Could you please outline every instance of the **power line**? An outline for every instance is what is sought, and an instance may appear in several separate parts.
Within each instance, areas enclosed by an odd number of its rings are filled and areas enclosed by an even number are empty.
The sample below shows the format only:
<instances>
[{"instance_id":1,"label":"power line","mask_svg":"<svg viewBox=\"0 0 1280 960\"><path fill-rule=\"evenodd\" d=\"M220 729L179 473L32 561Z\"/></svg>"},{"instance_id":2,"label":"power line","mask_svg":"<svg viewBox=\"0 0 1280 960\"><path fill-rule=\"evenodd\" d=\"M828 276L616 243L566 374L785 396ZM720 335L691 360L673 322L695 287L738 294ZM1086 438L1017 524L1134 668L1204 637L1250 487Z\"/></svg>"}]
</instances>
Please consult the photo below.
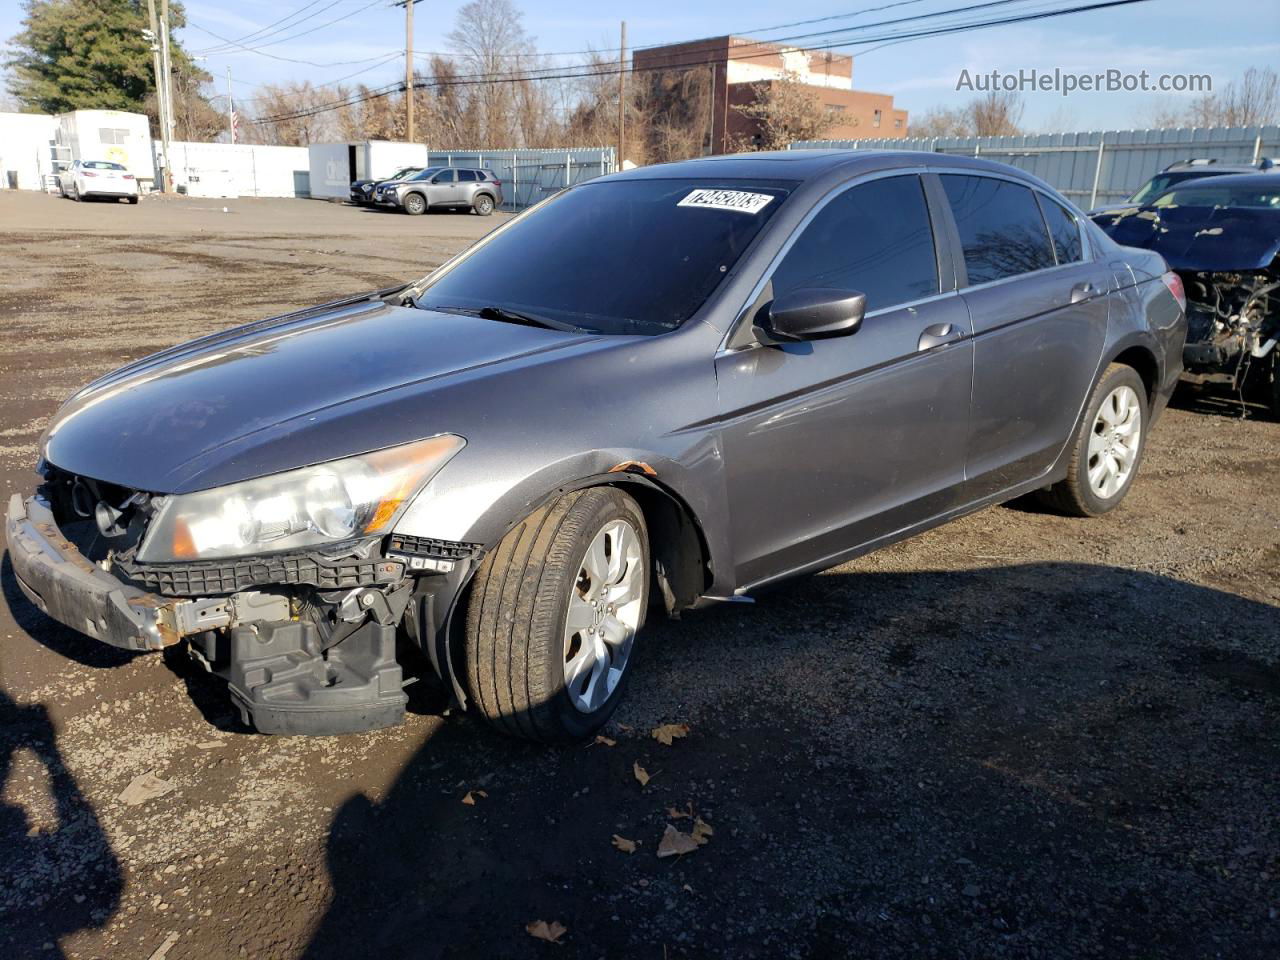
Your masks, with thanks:
<instances>
[{"instance_id":1,"label":"power line","mask_svg":"<svg viewBox=\"0 0 1280 960\"><path fill-rule=\"evenodd\" d=\"M342 16L303 31L262 44L256 47L251 47L225 37L193 22L188 22L188 25L228 44L239 49L224 51L228 53L249 52L279 60L316 66L327 66L311 61L289 58L263 52L262 47L270 46L294 40L355 16L373 7L381 4L383 0L371 0L373 1ZM331 66L370 62L369 61L343 61L326 64Z\"/></svg>"},{"instance_id":2,"label":"power line","mask_svg":"<svg viewBox=\"0 0 1280 960\"><path fill-rule=\"evenodd\" d=\"M1150 0L1101 0L1064 8L1014 14L1010 16L920 28L914 31L892 33L852 40L845 38L811 46L810 50L829 49L838 46L858 46L885 41L894 43L1057 17L1072 14L1148 2ZM614 76L620 72L659 72L677 70L722 62L717 58L672 65L608 68L606 63L585 73L567 73L533 76L491 76L487 79L451 79L422 82L424 88L480 85L488 83L513 83L543 80ZM403 92L404 83L395 83L364 92L360 95L290 113L260 118L252 122L260 125L304 118ZM938 11L935 16L952 14L958 11L1003 4L1012 0L998 0L991 4L978 4L956 10ZM739 58L750 59L776 55L776 51L768 51Z\"/></svg>"},{"instance_id":3,"label":"power line","mask_svg":"<svg viewBox=\"0 0 1280 960\"><path fill-rule=\"evenodd\" d=\"M267 35L271 35L272 29L280 25L322 2L324 0L311 0L311 2L279 19L240 37L233 41L227 41L230 45L241 44L251 40L261 40ZM207 55L223 52L228 46L220 44L206 49L195 51L198 55ZM331 0L331 2L319 11L282 29L287 29L316 16L342 0Z\"/></svg>"}]
</instances>

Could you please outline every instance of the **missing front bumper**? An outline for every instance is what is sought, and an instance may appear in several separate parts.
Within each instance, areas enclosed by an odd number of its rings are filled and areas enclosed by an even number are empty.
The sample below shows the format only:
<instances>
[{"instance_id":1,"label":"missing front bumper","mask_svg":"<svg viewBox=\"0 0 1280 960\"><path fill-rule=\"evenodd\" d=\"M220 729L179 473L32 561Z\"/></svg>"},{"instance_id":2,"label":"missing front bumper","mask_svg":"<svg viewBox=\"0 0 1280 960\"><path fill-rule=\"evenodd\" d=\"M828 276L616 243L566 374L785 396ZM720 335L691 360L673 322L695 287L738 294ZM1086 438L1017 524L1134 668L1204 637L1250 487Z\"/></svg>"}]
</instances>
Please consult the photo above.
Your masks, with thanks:
<instances>
[{"instance_id":1,"label":"missing front bumper","mask_svg":"<svg viewBox=\"0 0 1280 960\"><path fill-rule=\"evenodd\" d=\"M134 651L155 651L177 643L182 637L229 621L224 601L163 598L128 585L86 559L61 533L48 506L38 498L23 499L15 494L9 500L6 524L6 539L17 583L30 601L51 618L104 643Z\"/></svg>"}]
</instances>

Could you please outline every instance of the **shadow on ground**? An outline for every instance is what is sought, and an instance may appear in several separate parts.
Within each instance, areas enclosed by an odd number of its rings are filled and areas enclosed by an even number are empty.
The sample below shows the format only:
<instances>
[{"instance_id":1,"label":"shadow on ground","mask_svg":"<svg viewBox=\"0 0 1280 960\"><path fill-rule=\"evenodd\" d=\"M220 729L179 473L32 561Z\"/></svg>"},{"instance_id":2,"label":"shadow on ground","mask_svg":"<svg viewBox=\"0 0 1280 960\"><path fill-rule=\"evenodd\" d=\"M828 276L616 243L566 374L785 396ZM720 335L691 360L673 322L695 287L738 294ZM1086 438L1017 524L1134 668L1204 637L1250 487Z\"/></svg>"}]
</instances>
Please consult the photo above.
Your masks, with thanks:
<instances>
[{"instance_id":1,"label":"shadow on ground","mask_svg":"<svg viewBox=\"0 0 1280 960\"><path fill-rule=\"evenodd\" d=\"M334 899L315 931L307 957L545 957L547 948L524 933L535 919L564 923L565 957L1256 957L1280 955L1276 877L1280 875L1280 730L1280 621L1275 608L1174 580L1106 566L1042 564L953 572L826 574L773 591L752 608L722 609L649 629L627 703L610 730L618 744L548 749L502 740L468 717L447 720L378 802L359 794L336 813L327 848ZM690 804L716 831L709 844L682 858L657 859L656 846L666 824L690 828L667 812ZM631 716L692 720L692 734L669 748L624 725ZM610 845L614 833L642 844L631 856ZM654 778L642 788L632 771L638 761Z\"/></svg>"}]
</instances>

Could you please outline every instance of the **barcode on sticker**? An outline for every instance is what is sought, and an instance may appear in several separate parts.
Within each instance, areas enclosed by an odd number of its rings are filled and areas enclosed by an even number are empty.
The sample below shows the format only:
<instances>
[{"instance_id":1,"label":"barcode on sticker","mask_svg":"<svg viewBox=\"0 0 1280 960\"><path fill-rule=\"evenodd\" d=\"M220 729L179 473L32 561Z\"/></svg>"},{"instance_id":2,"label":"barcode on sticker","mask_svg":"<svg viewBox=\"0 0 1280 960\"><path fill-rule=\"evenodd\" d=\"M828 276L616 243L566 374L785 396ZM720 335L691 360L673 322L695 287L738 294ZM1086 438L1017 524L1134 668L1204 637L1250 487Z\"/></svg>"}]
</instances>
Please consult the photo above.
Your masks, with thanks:
<instances>
[{"instance_id":1,"label":"barcode on sticker","mask_svg":"<svg viewBox=\"0 0 1280 960\"><path fill-rule=\"evenodd\" d=\"M721 189L695 189L678 202L678 206L724 210L754 214L758 213L774 199L772 195L744 191Z\"/></svg>"}]
</instances>

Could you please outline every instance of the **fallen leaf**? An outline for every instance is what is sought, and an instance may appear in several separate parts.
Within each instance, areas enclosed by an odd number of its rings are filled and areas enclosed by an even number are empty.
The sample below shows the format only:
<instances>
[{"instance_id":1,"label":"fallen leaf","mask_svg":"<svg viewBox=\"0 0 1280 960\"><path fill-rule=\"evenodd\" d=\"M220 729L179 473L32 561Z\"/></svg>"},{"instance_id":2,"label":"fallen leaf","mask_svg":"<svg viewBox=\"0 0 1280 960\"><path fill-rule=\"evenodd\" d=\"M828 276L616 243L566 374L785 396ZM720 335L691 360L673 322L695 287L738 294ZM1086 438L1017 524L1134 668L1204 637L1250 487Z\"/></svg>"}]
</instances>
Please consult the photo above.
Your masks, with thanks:
<instances>
[{"instance_id":1,"label":"fallen leaf","mask_svg":"<svg viewBox=\"0 0 1280 960\"><path fill-rule=\"evenodd\" d=\"M525 929L533 938L560 945L560 938L567 932L567 928L557 921L553 921L549 924L545 921L539 920L528 924Z\"/></svg>"},{"instance_id":2,"label":"fallen leaf","mask_svg":"<svg viewBox=\"0 0 1280 960\"><path fill-rule=\"evenodd\" d=\"M691 834L694 841L699 845L705 844L714 833L713 828L699 817L695 819L694 825Z\"/></svg>"},{"instance_id":3,"label":"fallen leaf","mask_svg":"<svg viewBox=\"0 0 1280 960\"><path fill-rule=\"evenodd\" d=\"M671 746L674 739L686 737L691 729L687 724L680 723L678 724L664 724L654 728L651 732L652 737L664 745Z\"/></svg>"},{"instance_id":4,"label":"fallen leaf","mask_svg":"<svg viewBox=\"0 0 1280 960\"><path fill-rule=\"evenodd\" d=\"M464 796L461 801L464 805L476 806L476 797L483 798L488 798L487 792L483 790L475 790L473 791L468 791Z\"/></svg>"},{"instance_id":5,"label":"fallen leaf","mask_svg":"<svg viewBox=\"0 0 1280 960\"><path fill-rule=\"evenodd\" d=\"M684 834L669 824L666 827L657 849L657 857L662 858L686 854L695 851L700 845L699 841L689 834Z\"/></svg>"},{"instance_id":6,"label":"fallen leaf","mask_svg":"<svg viewBox=\"0 0 1280 960\"><path fill-rule=\"evenodd\" d=\"M673 807L667 807L667 814L670 819L684 819L693 817L693 808L690 801L687 806L687 810L683 811Z\"/></svg>"},{"instance_id":7,"label":"fallen leaf","mask_svg":"<svg viewBox=\"0 0 1280 960\"><path fill-rule=\"evenodd\" d=\"M642 786L646 786L652 777L637 761L633 763L633 772L636 779Z\"/></svg>"},{"instance_id":8,"label":"fallen leaf","mask_svg":"<svg viewBox=\"0 0 1280 960\"><path fill-rule=\"evenodd\" d=\"M119 796L120 800L127 805L133 806L170 793L175 789L175 784L157 776L153 770L134 778Z\"/></svg>"},{"instance_id":9,"label":"fallen leaf","mask_svg":"<svg viewBox=\"0 0 1280 960\"><path fill-rule=\"evenodd\" d=\"M620 836L615 833L612 838L612 842L615 847L621 851L628 854L634 853L638 846L637 842Z\"/></svg>"},{"instance_id":10,"label":"fallen leaf","mask_svg":"<svg viewBox=\"0 0 1280 960\"><path fill-rule=\"evenodd\" d=\"M592 745L600 744L610 747L616 746L616 740L603 735L597 735L594 740Z\"/></svg>"}]
</instances>

